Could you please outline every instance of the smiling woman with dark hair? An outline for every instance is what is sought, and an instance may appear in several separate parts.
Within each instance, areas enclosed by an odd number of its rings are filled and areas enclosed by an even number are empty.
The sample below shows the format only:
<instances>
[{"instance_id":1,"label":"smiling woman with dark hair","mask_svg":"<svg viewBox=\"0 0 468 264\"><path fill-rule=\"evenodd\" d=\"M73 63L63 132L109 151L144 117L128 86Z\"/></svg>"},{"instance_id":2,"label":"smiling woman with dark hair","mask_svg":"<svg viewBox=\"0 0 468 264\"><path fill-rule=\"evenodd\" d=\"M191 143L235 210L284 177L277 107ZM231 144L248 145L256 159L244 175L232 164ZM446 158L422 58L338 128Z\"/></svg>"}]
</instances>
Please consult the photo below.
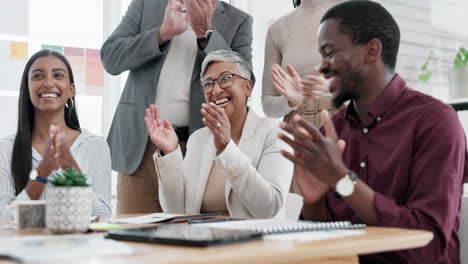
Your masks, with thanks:
<instances>
[{"instance_id":1,"label":"smiling woman with dark hair","mask_svg":"<svg viewBox=\"0 0 468 264\"><path fill-rule=\"evenodd\" d=\"M111 213L110 206L110 154L109 149L104 139L94 135L80 127L76 111L74 78L69 62L62 54L49 50L41 50L32 56L26 64L21 80L19 102L18 125L17 134L0 140L0 212L4 210L7 205L15 201L44 199L47 179L54 170L73 168L86 174L91 181L93 191L93 215L107 215Z\"/></svg>"},{"instance_id":2,"label":"smiling woman with dark hair","mask_svg":"<svg viewBox=\"0 0 468 264\"><path fill-rule=\"evenodd\" d=\"M196 213L203 212L220 212L237 217L271 218L282 211L291 181L292 173L292 164L281 157L279 150L285 145L276 137L278 130L276 121L266 118L260 118L246 105L252 91L251 69L249 64L233 51L220 50L208 54L202 65L201 82L206 101L201 110L206 127L198 130L191 135L187 144L187 153L184 160L173 128L168 121L159 119L158 108L153 105L147 110L145 119L151 140L158 146L159 150L154 156L159 185L159 198L164 212Z\"/></svg>"}]
</instances>

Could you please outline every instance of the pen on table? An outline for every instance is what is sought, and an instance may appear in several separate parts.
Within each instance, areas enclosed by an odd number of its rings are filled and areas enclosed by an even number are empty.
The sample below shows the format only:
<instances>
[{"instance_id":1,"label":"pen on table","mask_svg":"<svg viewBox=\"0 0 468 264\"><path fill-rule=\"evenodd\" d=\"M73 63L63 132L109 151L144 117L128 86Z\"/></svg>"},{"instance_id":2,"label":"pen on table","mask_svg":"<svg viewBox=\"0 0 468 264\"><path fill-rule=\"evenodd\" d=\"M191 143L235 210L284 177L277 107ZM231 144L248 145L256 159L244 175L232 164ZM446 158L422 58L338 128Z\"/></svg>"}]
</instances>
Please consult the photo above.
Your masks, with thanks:
<instances>
[{"instance_id":1,"label":"pen on table","mask_svg":"<svg viewBox=\"0 0 468 264\"><path fill-rule=\"evenodd\" d=\"M225 218L219 219L214 218L216 219L199 219L189 220L188 223L191 224L208 223L218 222L231 221L239 221L244 219L232 218Z\"/></svg>"}]
</instances>

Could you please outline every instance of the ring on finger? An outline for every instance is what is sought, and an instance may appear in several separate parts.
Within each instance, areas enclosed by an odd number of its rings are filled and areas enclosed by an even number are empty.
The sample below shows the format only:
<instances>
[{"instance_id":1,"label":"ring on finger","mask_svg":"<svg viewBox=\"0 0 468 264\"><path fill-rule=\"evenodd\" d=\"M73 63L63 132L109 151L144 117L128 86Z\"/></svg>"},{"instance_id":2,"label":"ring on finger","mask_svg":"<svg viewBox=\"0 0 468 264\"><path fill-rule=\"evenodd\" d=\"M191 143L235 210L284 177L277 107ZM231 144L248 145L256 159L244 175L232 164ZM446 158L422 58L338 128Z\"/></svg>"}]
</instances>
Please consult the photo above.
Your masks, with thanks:
<instances>
[{"instance_id":1,"label":"ring on finger","mask_svg":"<svg viewBox=\"0 0 468 264\"><path fill-rule=\"evenodd\" d=\"M215 126L217 130L219 127L221 127L221 125L218 121Z\"/></svg>"}]
</instances>

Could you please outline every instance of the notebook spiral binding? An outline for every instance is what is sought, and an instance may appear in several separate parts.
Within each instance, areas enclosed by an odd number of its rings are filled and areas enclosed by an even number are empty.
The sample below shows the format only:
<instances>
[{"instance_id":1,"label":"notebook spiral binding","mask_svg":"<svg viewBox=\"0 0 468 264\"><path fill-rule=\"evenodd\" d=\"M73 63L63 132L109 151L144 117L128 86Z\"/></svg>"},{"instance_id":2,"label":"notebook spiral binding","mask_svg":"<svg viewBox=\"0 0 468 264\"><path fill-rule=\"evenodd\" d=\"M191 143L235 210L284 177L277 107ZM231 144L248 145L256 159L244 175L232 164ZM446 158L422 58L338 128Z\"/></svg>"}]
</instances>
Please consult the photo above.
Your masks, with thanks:
<instances>
[{"instance_id":1,"label":"notebook spiral binding","mask_svg":"<svg viewBox=\"0 0 468 264\"><path fill-rule=\"evenodd\" d=\"M288 233L298 232L315 231L333 230L340 229L349 229L364 228L367 226L364 224L353 224L348 221L337 221L335 222L326 222L304 223L298 223L294 225L282 226L273 226L256 228L252 229L257 232L260 232L265 235Z\"/></svg>"},{"instance_id":2,"label":"notebook spiral binding","mask_svg":"<svg viewBox=\"0 0 468 264\"><path fill-rule=\"evenodd\" d=\"M200 219L207 218L215 216L222 215L222 213L220 212L216 212L212 213L208 213L200 214L191 215L177 216L171 219L176 220L181 220L196 219Z\"/></svg>"}]
</instances>

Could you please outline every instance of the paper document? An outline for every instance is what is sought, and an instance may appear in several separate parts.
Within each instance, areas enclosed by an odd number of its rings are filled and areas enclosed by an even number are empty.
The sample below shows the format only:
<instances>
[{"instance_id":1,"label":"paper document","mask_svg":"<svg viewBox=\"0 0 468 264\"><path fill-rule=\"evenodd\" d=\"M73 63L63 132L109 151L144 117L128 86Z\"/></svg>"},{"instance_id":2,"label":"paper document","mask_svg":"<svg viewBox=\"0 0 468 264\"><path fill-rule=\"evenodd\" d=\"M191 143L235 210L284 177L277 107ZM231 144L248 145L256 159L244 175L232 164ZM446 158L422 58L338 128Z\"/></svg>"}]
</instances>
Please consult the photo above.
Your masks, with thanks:
<instances>
[{"instance_id":1,"label":"paper document","mask_svg":"<svg viewBox=\"0 0 468 264\"><path fill-rule=\"evenodd\" d=\"M272 240L283 240L303 242L338 238L348 236L365 234L365 229L345 229L348 228L353 228L352 225L346 225L346 223L334 222L339 224L337 226L332 222L322 222L298 221L279 219L258 219L254 220L230 221L195 224L198 226L227 229L244 230L258 231L264 234L263 239Z\"/></svg>"},{"instance_id":2,"label":"paper document","mask_svg":"<svg viewBox=\"0 0 468 264\"><path fill-rule=\"evenodd\" d=\"M176 217L180 216L184 216L182 215L175 214L157 213L152 213L154 214L150 214L136 217L126 218L114 219L113 221L122 223L139 224L149 224L154 223L165 222L171 220Z\"/></svg>"},{"instance_id":3,"label":"paper document","mask_svg":"<svg viewBox=\"0 0 468 264\"><path fill-rule=\"evenodd\" d=\"M135 249L123 243L112 240L106 239L101 235L59 235L51 236L35 236L13 237L0 239L0 255L6 255L14 257L24 262L41 262L48 263L52 261L61 261L81 259L92 257L113 256L118 256L129 255L135 253Z\"/></svg>"},{"instance_id":4,"label":"paper document","mask_svg":"<svg viewBox=\"0 0 468 264\"><path fill-rule=\"evenodd\" d=\"M322 240L329 239L339 238L349 236L362 235L366 233L364 230L329 230L327 231L316 231L306 232L288 233L275 235L271 235L263 236L263 239L268 240L283 240L301 242L305 242Z\"/></svg>"}]
</instances>

